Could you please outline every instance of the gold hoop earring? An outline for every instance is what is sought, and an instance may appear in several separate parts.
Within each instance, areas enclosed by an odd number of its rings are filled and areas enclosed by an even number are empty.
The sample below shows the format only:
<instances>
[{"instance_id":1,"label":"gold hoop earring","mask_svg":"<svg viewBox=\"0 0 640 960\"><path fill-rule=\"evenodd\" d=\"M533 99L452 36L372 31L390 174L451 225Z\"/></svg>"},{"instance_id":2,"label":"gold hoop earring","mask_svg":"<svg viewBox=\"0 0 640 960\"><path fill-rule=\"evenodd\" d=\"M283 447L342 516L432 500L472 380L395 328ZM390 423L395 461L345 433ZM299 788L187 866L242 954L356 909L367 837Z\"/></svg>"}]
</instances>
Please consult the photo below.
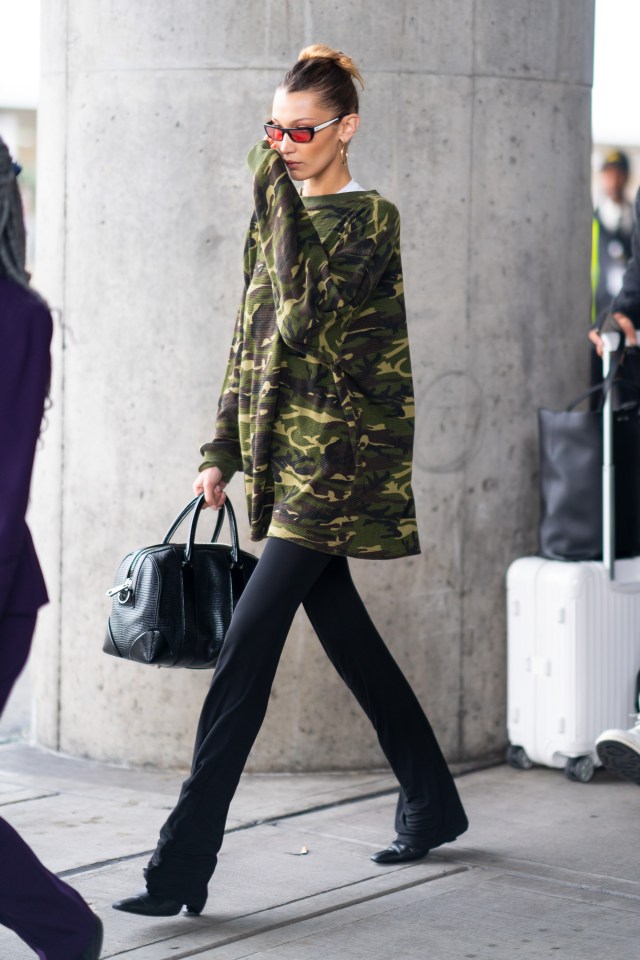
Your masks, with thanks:
<instances>
[{"instance_id":1,"label":"gold hoop earring","mask_svg":"<svg viewBox=\"0 0 640 960\"><path fill-rule=\"evenodd\" d=\"M341 162L343 166L346 166L348 162L348 153L349 147L348 142L346 143L340 141L341 147L340 145L340 150Z\"/></svg>"}]
</instances>

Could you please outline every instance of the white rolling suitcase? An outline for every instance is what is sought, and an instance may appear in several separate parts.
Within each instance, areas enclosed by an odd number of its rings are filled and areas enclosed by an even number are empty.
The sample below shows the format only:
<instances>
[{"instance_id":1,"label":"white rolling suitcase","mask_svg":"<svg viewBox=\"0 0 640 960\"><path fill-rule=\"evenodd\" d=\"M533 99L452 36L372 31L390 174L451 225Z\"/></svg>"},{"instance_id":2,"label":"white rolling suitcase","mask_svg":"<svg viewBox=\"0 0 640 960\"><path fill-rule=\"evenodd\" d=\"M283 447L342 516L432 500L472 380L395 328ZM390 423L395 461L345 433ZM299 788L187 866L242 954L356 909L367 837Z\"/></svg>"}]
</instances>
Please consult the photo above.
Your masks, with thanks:
<instances>
[{"instance_id":1,"label":"white rolling suitcase","mask_svg":"<svg viewBox=\"0 0 640 960\"><path fill-rule=\"evenodd\" d=\"M532 557L518 559L510 566L507 577L508 723L509 746L507 760L514 767L527 769L535 763L564 769L569 779L589 782L599 762L594 741L605 729L630 727L630 714L637 711L637 679L640 668L640 557L615 561L614 536L611 396L609 392L604 411L603 518L603 562L565 562ZM618 334L605 334L610 351L616 348Z\"/></svg>"}]
</instances>

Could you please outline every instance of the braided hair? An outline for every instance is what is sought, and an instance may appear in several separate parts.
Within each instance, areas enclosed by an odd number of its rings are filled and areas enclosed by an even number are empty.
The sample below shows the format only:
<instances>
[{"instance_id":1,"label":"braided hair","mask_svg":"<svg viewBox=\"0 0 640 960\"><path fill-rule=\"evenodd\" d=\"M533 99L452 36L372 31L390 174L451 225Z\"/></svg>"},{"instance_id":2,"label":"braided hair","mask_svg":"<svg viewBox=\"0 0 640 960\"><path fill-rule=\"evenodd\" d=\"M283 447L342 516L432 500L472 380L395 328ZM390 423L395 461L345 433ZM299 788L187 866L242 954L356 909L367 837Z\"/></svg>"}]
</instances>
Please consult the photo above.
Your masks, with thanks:
<instances>
[{"instance_id":1,"label":"braided hair","mask_svg":"<svg viewBox=\"0 0 640 960\"><path fill-rule=\"evenodd\" d=\"M13 281L25 287L29 286L30 276L26 269L26 241L22 203L12 159L5 142L0 137L0 276Z\"/></svg>"}]
</instances>

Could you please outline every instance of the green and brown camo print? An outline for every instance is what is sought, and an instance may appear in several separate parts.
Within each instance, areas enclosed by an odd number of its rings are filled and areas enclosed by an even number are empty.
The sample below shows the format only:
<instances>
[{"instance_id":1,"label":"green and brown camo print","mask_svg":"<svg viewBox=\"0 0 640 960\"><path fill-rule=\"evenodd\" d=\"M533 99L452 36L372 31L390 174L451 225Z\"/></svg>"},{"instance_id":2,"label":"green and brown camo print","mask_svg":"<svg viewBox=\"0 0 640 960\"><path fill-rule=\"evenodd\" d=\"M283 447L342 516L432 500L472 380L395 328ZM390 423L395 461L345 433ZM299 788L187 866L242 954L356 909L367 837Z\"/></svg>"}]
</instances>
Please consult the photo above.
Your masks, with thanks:
<instances>
[{"instance_id":1,"label":"green and brown camo print","mask_svg":"<svg viewBox=\"0 0 640 960\"><path fill-rule=\"evenodd\" d=\"M247 235L244 259L245 286L220 399L214 440L200 448L204 459L199 468L218 466L227 482L236 470L244 470L252 541L274 535L326 553L376 559L395 558L420 552L411 479L414 420L414 399L403 290L397 209L373 190L300 198L278 153L262 140L248 155L254 178L255 211Z\"/></svg>"}]
</instances>

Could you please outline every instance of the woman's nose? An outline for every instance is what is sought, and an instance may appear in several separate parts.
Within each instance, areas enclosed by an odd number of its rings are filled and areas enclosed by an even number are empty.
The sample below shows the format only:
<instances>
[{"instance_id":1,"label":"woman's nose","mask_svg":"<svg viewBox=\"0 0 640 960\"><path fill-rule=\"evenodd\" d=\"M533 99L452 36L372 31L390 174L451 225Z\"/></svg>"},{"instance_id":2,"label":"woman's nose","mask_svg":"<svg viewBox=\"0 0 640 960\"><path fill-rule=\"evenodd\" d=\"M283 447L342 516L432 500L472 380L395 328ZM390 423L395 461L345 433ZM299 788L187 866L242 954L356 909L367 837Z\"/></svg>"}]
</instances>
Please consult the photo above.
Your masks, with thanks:
<instances>
[{"instance_id":1,"label":"woman's nose","mask_svg":"<svg viewBox=\"0 0 640 960\"><path fill-rule=\"evenodd\" d=\"M287 133L285 133L282 140L279 144L279 148L281 153L285 154L289 154L295 149L295 145Z\"/></svg>"}]
</instances>

